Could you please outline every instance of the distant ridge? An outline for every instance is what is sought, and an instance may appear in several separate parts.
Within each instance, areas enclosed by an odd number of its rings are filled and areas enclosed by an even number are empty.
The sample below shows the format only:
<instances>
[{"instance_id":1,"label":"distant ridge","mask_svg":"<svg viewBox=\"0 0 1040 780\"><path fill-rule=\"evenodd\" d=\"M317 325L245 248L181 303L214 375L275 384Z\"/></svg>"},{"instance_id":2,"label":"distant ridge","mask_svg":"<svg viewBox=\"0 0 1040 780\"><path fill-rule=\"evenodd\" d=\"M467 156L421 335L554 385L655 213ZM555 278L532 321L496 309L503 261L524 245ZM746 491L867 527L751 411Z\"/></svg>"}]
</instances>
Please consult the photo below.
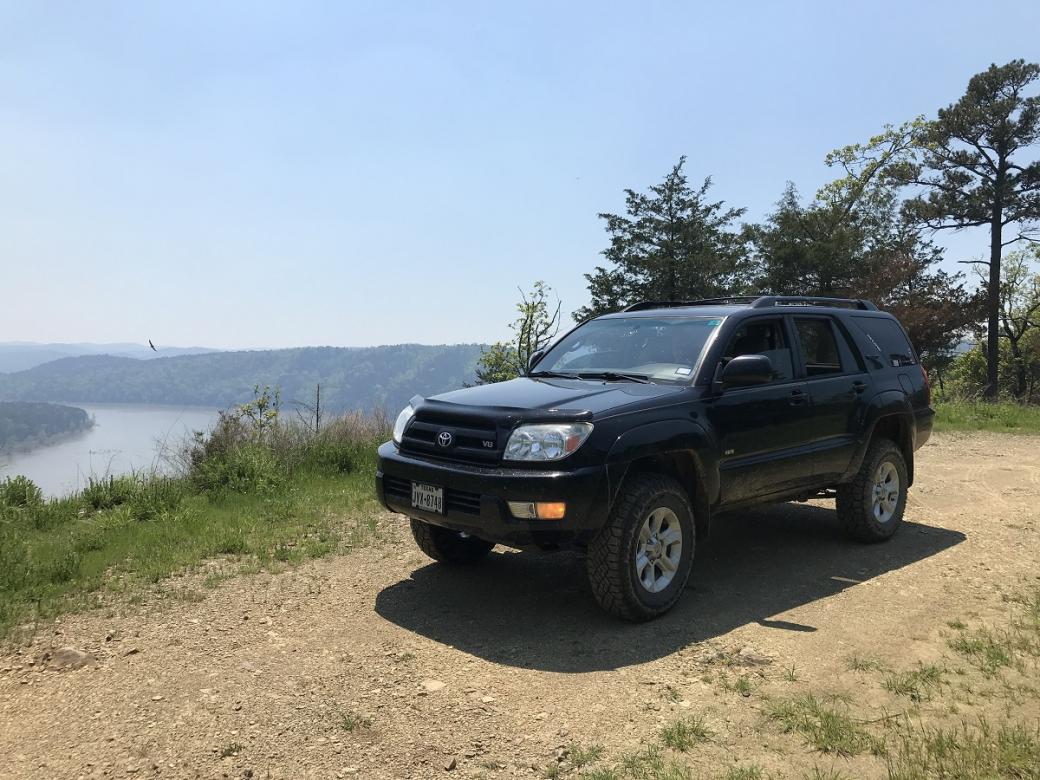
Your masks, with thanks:
<instances>
[{"instance_id":1,"label":"distant ridge","mask_svg":"<svg viewBox=\"0 0 1040 780\"><path fill-rule=\"evenodd\" d=\"M158 353L145 344L127 343L45 343L23 342L0 342L0 373L6 373L27 370L50 361L74 356L103 354L143 359L153 359L159 357L211 353L219 350L202 347L159 347Z\"/></svg>"},{"instance_id":2,"label":"distant ridge","mask_svg":"<svg viewBox=\"0 0 1040 780\"><path fill-rule=\"evenodd\" d=\"M385 409L393 413L415 394L433 395L474 382L474 368L482 346L477 344L438 346L405 344L363 348L311 347L275 350L220 352L143 360L109 355L93 355L62 358L14 373L0 374L0 400L65 402L197 405L221 408L249 400L256 383L280 387L283 404L290 409L295 401L311 403L316 383L322 384L322 403L329 411Z\"/></svg>"}]
</instances>

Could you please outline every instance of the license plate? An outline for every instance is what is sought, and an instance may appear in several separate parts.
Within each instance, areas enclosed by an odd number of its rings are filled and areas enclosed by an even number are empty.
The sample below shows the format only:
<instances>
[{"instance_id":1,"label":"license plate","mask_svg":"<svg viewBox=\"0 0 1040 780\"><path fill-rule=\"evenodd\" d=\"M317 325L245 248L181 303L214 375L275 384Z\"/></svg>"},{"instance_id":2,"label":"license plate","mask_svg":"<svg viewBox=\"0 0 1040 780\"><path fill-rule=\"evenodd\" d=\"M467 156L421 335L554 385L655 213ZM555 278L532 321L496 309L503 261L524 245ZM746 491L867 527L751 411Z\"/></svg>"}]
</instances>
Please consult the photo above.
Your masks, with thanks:
<instances>
[{"instance_id":1,"label":"license plate","mask_svg":"<svg viewBox=\"0 0 1040 780\"><path fill-rule=\"evenodd\" d=\"M444 514L443 488L420 483L412 482L412 507L439 514Z\"/></svg>"}]
</instances>

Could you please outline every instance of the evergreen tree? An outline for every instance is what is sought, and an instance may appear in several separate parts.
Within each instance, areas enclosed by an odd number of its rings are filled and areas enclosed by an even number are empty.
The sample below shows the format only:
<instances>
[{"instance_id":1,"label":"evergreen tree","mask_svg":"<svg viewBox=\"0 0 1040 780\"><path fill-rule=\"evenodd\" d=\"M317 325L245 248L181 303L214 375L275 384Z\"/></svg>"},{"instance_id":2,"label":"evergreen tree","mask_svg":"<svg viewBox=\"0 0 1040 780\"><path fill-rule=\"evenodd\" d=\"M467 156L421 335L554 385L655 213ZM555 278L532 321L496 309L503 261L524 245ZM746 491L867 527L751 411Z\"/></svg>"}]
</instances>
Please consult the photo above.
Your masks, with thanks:
<instances>
[{"instance_id":1,"label":"evergreen tree","mask_svg":"<svg viewBox=\"0 0 1040 780\"><path fill-rule=\"evenodd\" d=\"M641 300L683 300L717 296L743 290L747 282L747 265L742 236L731 229L745 209L727 208L722 201L711 201L706 197L712 182L708 177L697 190L691 187L683 170L686 158L682 157L660 184L652 186L647 193L626 190L626 214L601 213L611 243L603 253L611 267L597 267L593 273L586 274L591 298L590 304L574 313L578 322Z\"/></svg>"}]
</instances>

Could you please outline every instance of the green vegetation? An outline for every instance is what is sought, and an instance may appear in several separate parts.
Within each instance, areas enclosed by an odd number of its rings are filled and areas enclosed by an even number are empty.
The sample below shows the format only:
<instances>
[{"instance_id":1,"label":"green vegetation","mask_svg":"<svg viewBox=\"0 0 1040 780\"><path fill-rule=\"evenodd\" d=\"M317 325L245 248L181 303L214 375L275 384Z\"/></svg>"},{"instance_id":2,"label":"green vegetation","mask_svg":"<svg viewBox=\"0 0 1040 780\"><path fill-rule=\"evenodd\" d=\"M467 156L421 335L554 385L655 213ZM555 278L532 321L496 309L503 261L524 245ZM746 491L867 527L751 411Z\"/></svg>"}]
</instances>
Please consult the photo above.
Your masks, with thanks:
<instances>
[{"instance_id":1,"label":"green vegetation","mask_svg":"<svg viewBox=\"0 0 1040 780\"><path fill-rule=\"evenodd\" d=\"M1040 434L1040 406L1022 404L1008 401L990 403L978 401L941 401L935 403L936 417L934 422L936 431L975 431L979 430L1008 433Z\"/></svg>"},{"instance_id":2,"label":"green vegetation","mask_svg":"<svg viewBox=\"0 0 1040 780\"><path fill-rule=\"evenodd\" d=\"M272 416L261 426L251 414L272 398L264 389L254 402L222 415L217 428L185 445L182 472L181 476L131 475L91 481L82 492L65 498L44 500L31 481L18 477L0 482L0 638L20 626L70 610L97 604L105 592L122 591L141 584L149 584L211 558L225 555L244 567L276 567L364 544L374 533L372 485L376 442L386 435L384 422L354 414L330 421L319 433Z\"/></svg>"},{"instance_id":3,"label":"green vegetation","mask_svg":"<svg viewBox=\"0 0 1040 780\"><path fill-rule=\"evenodd\" d=\"M280 388L285 403L314 401L315 385L321 383L323 408L331 411L384 409L394 412L417 393L428 395L459 388L473 380L480 345L425 346L413 344L362 348L319 347L262 351L225 352L147 360L107 356L82 356L53 361L22 372L0 375L0 398L12 400L61 401L195 405L225 408L244 399L257 382Z\"/></svg>"},{"instance_id":4,"label":"green vegetation","mask_svg":"<svg viewBox=\"0 0 1040 780\"><path fill-rule=\"evenodd\" d=\"M661 739L665 746L680 752L686 752L696 744L710 739L711 733L702 716L691 716L672 723L661 730Z\"/></svg>"},{"instance_id":5,"label":"green vegetation","mask_svg":"<svg viewBox=\"0 0 1040 780\"><path fill-rule=\"evenodd\" d=\"M882 684L886 689L898 695L906 696L915 701L922 701L930 697L933 691L937 689L942 683L943 671L940 667L933 665L921 665L915 669L904 672L894 672L887 674Z\"/></svg>"},{"instance_id":6,"label":"green vegetation","mask_svg":"<svg viewBox=\"0 0 1040 780\"><path fill-rule=\"evenodd\" d=\"M514 336L510 342L497 342L482 350L477 364L476 375L478 385L509 380L526 373L533 354L542 349L553 340L559 329L561 304L557 298L554 307L549 298L552 289L542 281L536 281L531 292L525 293L521 290L521 299L517 306L517 318L509 326Z\"/></svg>"},{"instance_id":7,"label":"green vegetation","mask_svg":"<svg viewBox=\"0 0 1040 780\"><path fill-rule=\"evenodd\" d=\"M995 729L984 719L976 727L965 725L951 729L927 728L911 728L899 737L897 746L888 760L888 780L916 780L920 778L945 778L969 780L976 778L1040 778L1040 730L1019 724L1003 724Z\"/></svg>"},{"instance_id":8,"label":"green vegetation","mask_svg":"<svg viewBox=\"0 0 1040 780\"><path fill-rule=\"evenodd\" d=\"M93 426L93 420L84 410L74 407L49 403L31 402L0 402L0 452L43 445L58 438L86 430Z\"/></svg>"},{"instance_id":9,"label":"green vegetation","mask_svg":"<svg viewBox=\"0 0 1040 780\"><path fill-rule=\"evenodd\" d=\"M799 697L770 702L767 711L770 718L779 722L785 732L796 732L802 735L808 745L821 752L847 756L857 755L867 749L871 743L869 735L853 721L846 711L840 710L835 706L838 702L827 703L810 694Z\"/></svg>"}]
</instances>

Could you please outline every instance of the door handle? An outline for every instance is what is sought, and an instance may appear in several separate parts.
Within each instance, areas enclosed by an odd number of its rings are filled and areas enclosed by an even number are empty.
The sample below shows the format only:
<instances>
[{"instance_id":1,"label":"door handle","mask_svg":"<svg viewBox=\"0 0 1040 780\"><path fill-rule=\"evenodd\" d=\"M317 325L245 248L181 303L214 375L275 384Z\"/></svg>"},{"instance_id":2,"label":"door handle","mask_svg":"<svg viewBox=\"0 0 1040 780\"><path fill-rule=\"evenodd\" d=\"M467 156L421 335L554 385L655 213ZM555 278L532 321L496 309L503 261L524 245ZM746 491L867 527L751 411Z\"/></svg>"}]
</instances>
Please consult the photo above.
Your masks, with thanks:
<instances>
[{"instance_id":1,"label":"door handle","mask_svg":"<svg viewBox=\"0 0 1040 780\"><path fill-rule=\"evenodd\" d=\"M854 394L860 394L864 392L866 388L866 383L862 381L855 381L852 386Z\"/></svg>"},{"instance_id":2,"label":"door handle","mask_svg":"<svg viewBox=\"0 0 1040 780\"><path fill-rule=\"evenodd\" d=\"M807 395L805 391L796 389L791 391L788 398L789 405L802 405L807 399Z\"/></svg>"}]
</instances>

